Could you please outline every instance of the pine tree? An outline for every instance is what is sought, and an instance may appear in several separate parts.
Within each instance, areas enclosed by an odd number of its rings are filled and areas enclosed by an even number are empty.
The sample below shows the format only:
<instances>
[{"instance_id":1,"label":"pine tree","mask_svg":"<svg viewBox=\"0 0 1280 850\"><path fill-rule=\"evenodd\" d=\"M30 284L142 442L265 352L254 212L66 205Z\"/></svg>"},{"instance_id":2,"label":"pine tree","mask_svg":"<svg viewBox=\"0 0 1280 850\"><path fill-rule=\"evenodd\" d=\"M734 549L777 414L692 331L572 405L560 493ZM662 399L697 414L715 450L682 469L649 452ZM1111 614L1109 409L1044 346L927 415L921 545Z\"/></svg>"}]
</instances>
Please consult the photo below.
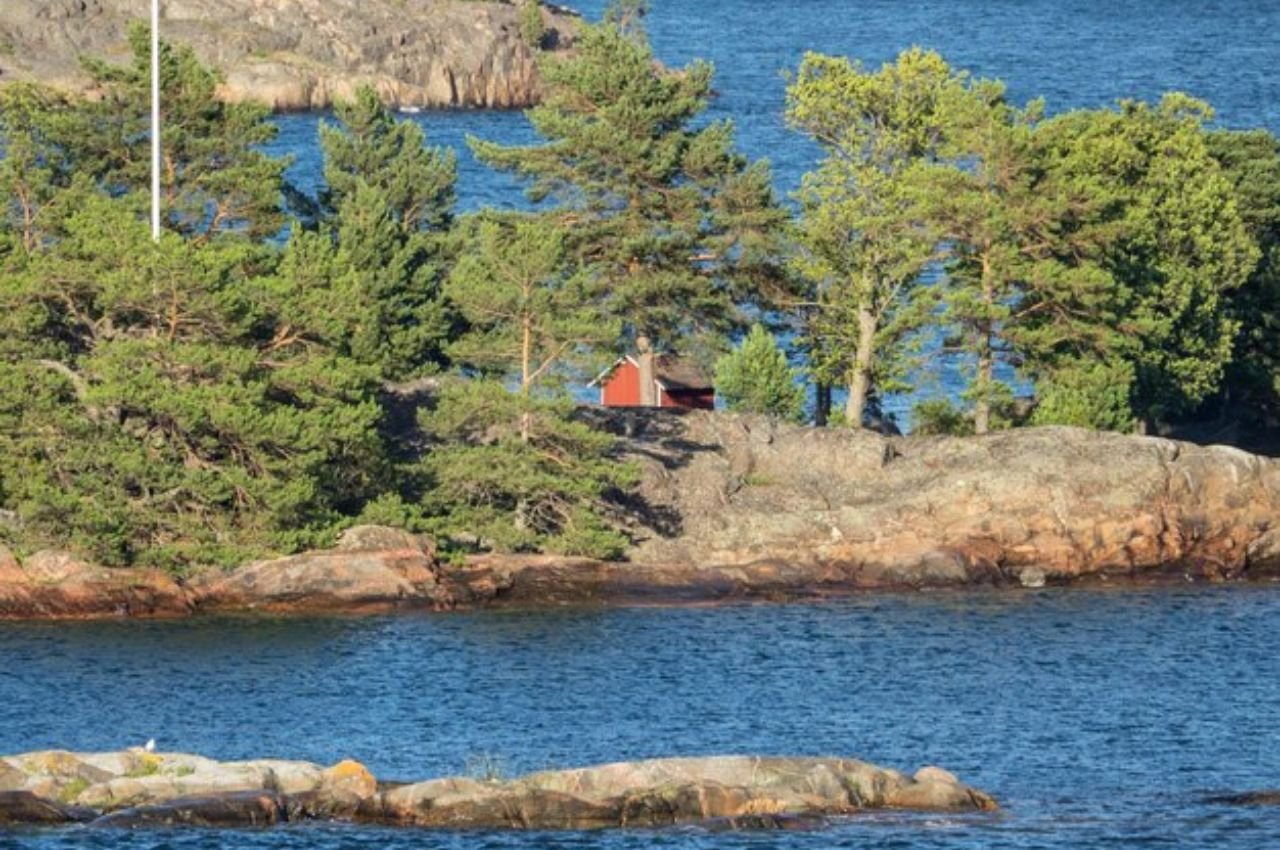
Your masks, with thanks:
<instances>
[{"instance_id":1,"label":"pine tree","mask_svg":"<svg viewBox=\"0 0 1280 850\"><path fill-rule=\"evenodd\" d=\"M1238 211L1248 231L1260 248L1260 258L1245 283L1238 289L1228 293L1227 311L1240 328L1218 403L1239 410L1242 406L1257 423L1280 422L1280 309L1280 140L1265 130L1243 132L1220 130L1208 134L1209 148L1235 192Z\"/></svg>"},{"instance_id":2,"label":"pine tree","mask_svg":"<svg viewBox=\"0 0 1280 850\"><path fill-rule=\"evenodd\" d=\"M21 519L27 547L71 545L108 564L143 563L170 567L239 561L254 555L324 543L377 492L385 467L371 373L319 344L305 324L288 343L275 330L281 321L260 298L259 280L246 274L245 254L259 250L236 240L210 243L169 234L153 246L139 195L112 200L82 183L68 190L61 239L8 268L0 293L8 355L0 365L0 451L6 458L0 487Z\"/></svg>"},{"instance_id":3,"label":"pine tree","mask_svg":"<svg viewBox=\"0 0 1280 850\"><path fill-rule=\"evenodd\" d=\"M1108 323L1113 335L1108 351L1133 365L1132 409L1140 422L1148 423L1190 411L1219 386L1239 327L1227 308L1229 294L1243 285L1257 264L1259 251L1239 213L1233 187L1209 149L1203 123L1213 116L1207 104L1179 94L1170 94L1157 106L1125 101L1119 109L1069 113L1046 123L1041 132L1045 171L1052 182L1075 187L1089 199L1088 206L1072 225L1077 240L1094 247L1092 265L1106 275Z\"/></svg>"},{"instance_id":4,"label":"pine tree","mask_svg":"<svg viewBox=\"0 0 1280 850\"><path fill-rule=\"evenodd\" d=\"M325 244L301 234L290 249L306 252L307 261L296 268L327 267L330 287L347 293L355 310L346 315L345 345L352 357L377 366L386 381L396 381L437 372L446 362L445 349L456 332L456 322L440 292L450 260L450 237L455 199L456 157L450 150L426 147L423 131L413 122L397 120L381 103L373 88L362 87L352 102L340 104L335 111L339 124L321 126L321 144L325 157L326 191L322 194L320 231L329 244L331 256L325 257Z\"/></svg>"},{"instance_id":5,"label":"pine tree","mask_svg":"<svg viewBox=\"0 0 1280 850\"><path fill-rule=\"evenodd\" d=\"M734 149L734 130L730 122L700 122L711 93L712 67L699 61L679 70L661 69L634 18L583 28L571 58L548 58L543 65L544 102L527 114L545 144L514 148L473 139L469 142L480 160L528 180L533 201L557 200L554 213L566 233L568 253L605 283L602 296L606 312L622 321L625 339L643 350L675 347L693 335L722 333L740 324L739 304L761 301L768 283L776 278L777 237L786 215L774 202L768 168L762 163L750 163Z\"/></svg>"},{"instance_id":6,"label":"pine tree","mask_svg":"<svg viewBox=\"0 0 1280 850\"><path fill-rule=\"evenodd\" d=\"M185 236L207 240L228 234L256 241L278 234L285 224L286 199L296 194L283 177L289 161L262 153L261 146L275 137L277 131L265 106L251 103L229 104L217 100L218 73L200 63L191 48L162 42L160 48L162 119L162 205L164 226ZM112 193L150 190L150 28L140 23L130 28L131 63L120 68L92 58L84 64L102 93L100 100L77 105L78 123L60 140L76 161L79 169Z\"/></svg>"},{"instance_id":7,"label":"pine tree","mask_svg":"<svg viewBox=\"0 0 1280 850\"><path fill-rule=\"evenodd\" d=\"M716 390L728 409L734 411L767 414L798 422L802 415L805 395L799 371L789 366L785 353L779 347L777 341L761 324L755 324L737 349L721 358L716 366Z\"/></svg>"},{"instance_id":8,"label":"pine tree","mask_svg":"<svg viewBox=\"0 0 1280 850\"><path fill-rule=\"evenodd\" d=\"M949 100L943 163L930 170L935 223L950 248L943 285L937 290L947 350L964 356L971 378L962 398L972 407L975 433L984 435L994 427L1000 410L1012 402L1012 390L997 368L1043 369L1064 356L1090 354L1103 349L1114 339L1109 323L1111 279L1091 257L1090 238L1073 230L1071 220L1084 200L1071 182L1048 179L1037 139L1043 106L1039 101L1019 110L1006 102L1003 83L973 80L963 95Z\"/></svg>"},{"instance_id":9,"label":"pine tree","mask_svg":"<svg viewBox=\"0 0 1280 850\"><path fill-rule=\"evenodd\" d=\"M849 389L845 420L860 427L871 395L903 387L905 340L927 317L918 304L922 271L937 257L937 236L929 225L922 196L929 184L921 179L941 140L945 102L956 97L962 81L937 54L914 49L874 72L844 59L808 54L788 91L788 120L820 144L826 153L817 170L807 174L797 198L800 202L798 271L813 284L806 333L812 366L821 383L843 382Z\"/></svg>"},{"instance_id":10,"label":"pine tree","mask_svg":"<svg viewBox=\"0 0 1280 850\"><path fill-rule=\"evenodd\" d=\"M564 232L552 222L537 216L487 215L470 222L467 249L448 280L446 293L470 326L449 352L471 379L446 390L433 412L423 417L423 427L436 441L423 462L430 484L427 506L438 518L434 527L446 535L475 534L487 546L510 550L547 550L608 557L620 555L627 538L612 528L609 494L632 483L635 471L613 457L613 438L573 418L573 404L565 389L565 381L598 364L599 351L618 336L618 322L600 314L597 278L576 269L567 256Z\"/></svg>"},{"instance_id":11,"label":"pine tree","mask_svg":"<svg viewBox=\"0 0 1280 850\"><path fill-rule=\"evenodd\" d=\"M0 197L5 201L0 213L0 262L8 252L30 253L55 236L53 230L60 218L56 205L61 191L67 187L75 176L76 164L67 149L66 140L75 133L77 122L74 113L64 96L50 89L30 84L14 83L0 89L0 140L4 140L0 161Z\"/></svg>"},{"instance_id":12,"label":"pine tree","mask_svg":"<svg viewBox=\"0 0 1280 850\"><path fill-rule=\"evenodd\" d=\"M340 321L359 312L350 295L302 273L301 262L277 275L278 250L269 240L280 231L284 163L254 149L273 132L260 109L222 106L213 100L213 75L184 50L165 48L162 58L166 104L166 231L155 245L146 226L145 50L134 33L136 60L130 69L91 64L105 89L105 102L74 102L34 87L7 88L0 130L0 188L6 246L0 261L0 456L0 494L21 525L14 543L20 548L71 547L105 564L144 563L179 569L324 544L382 494L390 466L378 425L377 373L344 354Z\"/></svg>"}]
</instances>

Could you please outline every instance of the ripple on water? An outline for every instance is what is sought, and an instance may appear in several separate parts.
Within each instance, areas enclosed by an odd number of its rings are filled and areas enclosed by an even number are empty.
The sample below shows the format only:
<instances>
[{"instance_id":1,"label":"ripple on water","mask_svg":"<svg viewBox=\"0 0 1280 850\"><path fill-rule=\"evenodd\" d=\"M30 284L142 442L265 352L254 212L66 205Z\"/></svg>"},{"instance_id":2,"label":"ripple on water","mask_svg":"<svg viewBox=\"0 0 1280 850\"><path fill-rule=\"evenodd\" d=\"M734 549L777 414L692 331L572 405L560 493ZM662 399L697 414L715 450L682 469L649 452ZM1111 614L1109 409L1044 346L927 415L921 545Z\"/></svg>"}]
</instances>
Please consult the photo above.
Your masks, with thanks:
<instances>
[{"instance_id":1,"label":"ripple on water","mask_svg":"<svg viewBox=\"0 0 1280 850\"><path fill-rule=\"evenodd\" d=\"M317 620L230 619L159 623L33 624L0 626L0 753L40 748L113 749L155 737L162 747L230 759L271 755L330 763L347 756L361 759L383 778L410 779L497 767L506 774L620 759L725 752L853 755L911 770L925 763L939 763L999 797L1006 811L990 817L879 815L849 819L819 832L728 834L702 830L545 836L425 833L310 826L249 834L153 833L125 836L83 829L23 836L22 846L255 846L466 846L1035 847L1171 846L1258 847L1280 832L1280 809L1234 809L1200 802L1211 794L1280 784L1280 755L1274 718L1280 705L1280 666L1272 642L1280 615L1280 587L1236 587L883 595L812 605L465 614Z\"/></svg>"}]
</instances>

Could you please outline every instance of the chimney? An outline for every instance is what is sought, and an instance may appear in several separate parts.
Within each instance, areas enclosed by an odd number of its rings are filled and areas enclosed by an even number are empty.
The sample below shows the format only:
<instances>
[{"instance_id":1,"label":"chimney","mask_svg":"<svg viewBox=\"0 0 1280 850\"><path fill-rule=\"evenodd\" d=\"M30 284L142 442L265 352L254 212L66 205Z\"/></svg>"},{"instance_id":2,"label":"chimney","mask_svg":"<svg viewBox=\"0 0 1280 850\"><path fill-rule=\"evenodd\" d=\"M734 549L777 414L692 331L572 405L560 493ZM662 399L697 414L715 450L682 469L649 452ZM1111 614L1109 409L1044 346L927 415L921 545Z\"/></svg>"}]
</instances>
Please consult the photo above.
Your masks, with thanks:
<instances>
[{"instance_id":1,"label":"chimney","mask_svg":"<svg viewBox=\"0 0 1280 850\"><path fill-rule=\"evenodd\" d=\"M655 355L652 349L652 342L646 335L637 336L637 359L640 385L639 400L641 406L654 407L658 405L655 369Z\"/></svg>"}]
</instances>

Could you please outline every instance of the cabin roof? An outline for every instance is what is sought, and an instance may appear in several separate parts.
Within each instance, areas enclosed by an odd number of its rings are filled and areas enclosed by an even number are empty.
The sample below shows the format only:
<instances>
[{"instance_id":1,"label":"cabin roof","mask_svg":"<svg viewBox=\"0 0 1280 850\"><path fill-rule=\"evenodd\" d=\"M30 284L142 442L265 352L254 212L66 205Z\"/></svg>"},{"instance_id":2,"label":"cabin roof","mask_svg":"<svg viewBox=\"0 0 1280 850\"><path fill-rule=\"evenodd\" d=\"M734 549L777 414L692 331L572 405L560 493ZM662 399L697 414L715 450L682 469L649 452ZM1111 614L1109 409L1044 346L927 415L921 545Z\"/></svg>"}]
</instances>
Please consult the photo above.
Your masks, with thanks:
<instances>
[{"instance_id":1,"label":"cabin roof","mask_svg":"<svg viewBox=\"0 0 1280 850\"><path fill-rule=\"evenodd\" d=\"M714 382L701 367L691 361L673 354L662 354L655 357L654 367L655 379L664 390L709 390L714 388ZM627 355L618 359L594 379L588 386L596 386L604 383L622 363L629 362L638 368L639 364L634 356Z\"/></svg>"},{"instance_id":2,"label":"cabin roof","mask_svg":"<svg viewBox=\"0 0 1280 850\"><path fill-rule=\"evenodd\" d=\"M713 388L714 382L698 365L691 361L672 355L659 355L655 360L655 379L666 389L681 389L700 390Z\"/></svg>"}]
</instances>

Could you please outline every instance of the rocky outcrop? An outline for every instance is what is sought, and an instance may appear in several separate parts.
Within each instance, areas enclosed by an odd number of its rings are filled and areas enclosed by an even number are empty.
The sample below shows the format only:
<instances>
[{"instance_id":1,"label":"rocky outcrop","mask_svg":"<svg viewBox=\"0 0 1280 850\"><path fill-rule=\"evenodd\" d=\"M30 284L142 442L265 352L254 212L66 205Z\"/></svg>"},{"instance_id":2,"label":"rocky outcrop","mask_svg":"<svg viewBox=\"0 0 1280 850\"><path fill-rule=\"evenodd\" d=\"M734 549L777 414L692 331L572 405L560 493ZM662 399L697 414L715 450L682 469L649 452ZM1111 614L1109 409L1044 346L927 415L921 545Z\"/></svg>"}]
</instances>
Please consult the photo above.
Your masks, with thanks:
<instances>
[{"instance_id":1,"label":"rocky outcrop","mask_svg":"<svg viewBox=\"0 0 1280 850\"><path fill-rule=\"evenodd\" d=\"M776 826L784 818L817 818L887 808L926 811L992 811L998 807L990 795L961 783L951 773L934 767L921 768L914 776L845 758L769 758L738 756L662 759L538 773L508 781L453 777L380 789L372 774L357 762L345 761L324 770L312 763L271 760L221 763L199 756L131 751L117 753L80 754L58 751L0 757L0 764L23 775L22 789L0 792L0 825L87 822L99 827L197 826L214 827L268 826L291 821L331 819L444 828L527 829L574 829L720 822L743 827Z\"/></svg>"},{"instance_id":2,"label":"rocky outcrop","mask_svg":"<svg viewBox=\"0 0 1280 850\"><path fill-rule=\"evenodd\" d=\"M41 619L126 616L139 617L181 617L193 612L191 592L173 576L155 569L109 569L94 565L65 552L45 551L35 553L19 568L4 547L0 545L0 618Z\"/></svg>"},{"instance_id":3,"label":"rocky outcrop","mask_svg":"<svg viewBox=\"0 0 1280 850\"><path fill-rule=\"evenodd\" d=\"M1018 429L979 438L889 438L865 431L815 430L759 419L696 414L656 419L632 449L651 458L647 500L681 519L678 535L649 535L631 556L636 562L727 564L777 563L836 572L862 587L1015 582L1064 581L1087 576L1131 576L1164 572L1220 580L1280 566L1280 463L1222 446L1204 447L1164 440L1065 428Z\"/></svg>"},{"instance_id":4,"label":"rocky outcrop","mask_svg":"<svg viewBox=\"0 0 1280 850\"><path fill-rule=\"evenodd\" d=\"M96 813L87 809L66 805L56 801L43 798L26 791L0 791L0 827L41 825L46 826L89 821L96 817Z\"/></svg>"},{"instance_id":5,"label":"rocky outcrop","mask_svg":"<svg viewBox=\"0 0 1280 850\"><path fill-rule=\"evenodd\" d=\"M392 529L365 527L348 530L335 548L254 563L228 573L208 572L181 581L156 571L102 569L60 553L38 553L19 568L0 551L0 618L179 615L204 611L326 612L581 604L641 604L814 597L874 590L969 586L1037 587L1076 581L1219 581L1280 576L1280 462L1228 448L1063 428L1020 429L980 438L887 438L873 433L803 428L767 419L700 412L638 416L623 451L645 469L640 495L629 507L636 544L624 563L544 555L482 555L463 560L439 560L431 540Z\"/></svg>"},{"instance_id":6,"label":"rocky outcrop","mask_svg":"<svg viewBox=\"0 0 1280 850\"><path fill-rule=\"evenodd\" d=\"M1205 802L1212 804L1247 806L1280 806L1280 790L1264 790L1208 797Z\"/></svg>"},{"instance_id":7,"label":"rocky outcrop","mask_svg":"<svg viewBox=\"0 0 1280 850\"><path fill-rule=\"evenodd\" d=\"M259 100L278 110L322 109L353 94L359 85L373 85L392 107L456 107L521 108L536 102L539 93L536 54L521 38L517 4L498 0L290 0L163 0L161 30L165 39L191 45L202 60L224 73L221 96L229 100ZM37 3L26 1L0 4L0 81L32 79L76 91L86 91L89 83L80 66L80 56L96 56L123 63L128 57L126 38L130 21L149 17L148 0L54 0ZM540 8L546 32L542 46L554 50L571 44L577 18L562 9L545 5Z\"/></svg>"},{"instance_id":8,"label":"rocky outcrop","mask_svg":"<svg viewBox=\"0 0 1280 850\"><path fill-rule=\"evenodd\" d=\"M1079 581L1217 581L1280 575L1280 462L1228 448L1066 428L1019 429L979 438L889 438L871 432L805 428L768 419L697 412L686 415L628 413L626 454L644 467L642 498L632 506L637 542L623 565L543 556L486 556L443 570L437 580L456 603L466 605L668 602L820 596L869 590L982 585L1035 587ZM624 423L604 416L622 432Z\"/></svg>"},{"instance_id":9,"label":"rocky outcrop","mask_svg":"<svg viewBox=\"0 0 1280 850\"><path fill-rule=\"evenodd\" d=\"M437 584L438 566L432 541L405 532L374 526L360 526L345 531L334 549L254 563L229 573L211 572L197 577L190 585L193 604L204 610L317 611L341 610L345 611L382 610L392 607L444 607L450 601Z\"/></svg>"},{"instance_id":10,"label":"rocky outcrop","mask_svg":"<svg viewBox=\"0 0 1280 850\"><path fill-rule=\"evenodd\" d=\"M760 817L845 815L868 809L896 808L929 811L989 811L998 808L991 796L962 784L946 771L927 767L912 777L856 760L829 758L768 758L733 756L663 759L540 773L505 782L483 782L463 778L436 780L397 788L369 800L359 813L362 818L432 827L480 828L571 829L638 826L645 827Z\"/></svg>"},{"instance_id":11,"label":"rocky outcrop","mask_svg":"<svg viewBox=\"0 0 1280 850\"><path fill-rule=\"evenodd\" d=\"M289 820L287 799L282 795L269 791L231 792L217 796L178 798L160 804L134 807L105 814L92 821L92 826L112 828L170 828L188 826L211 828L254 828L278 825Z\"/></svg>"}]
</instances>

